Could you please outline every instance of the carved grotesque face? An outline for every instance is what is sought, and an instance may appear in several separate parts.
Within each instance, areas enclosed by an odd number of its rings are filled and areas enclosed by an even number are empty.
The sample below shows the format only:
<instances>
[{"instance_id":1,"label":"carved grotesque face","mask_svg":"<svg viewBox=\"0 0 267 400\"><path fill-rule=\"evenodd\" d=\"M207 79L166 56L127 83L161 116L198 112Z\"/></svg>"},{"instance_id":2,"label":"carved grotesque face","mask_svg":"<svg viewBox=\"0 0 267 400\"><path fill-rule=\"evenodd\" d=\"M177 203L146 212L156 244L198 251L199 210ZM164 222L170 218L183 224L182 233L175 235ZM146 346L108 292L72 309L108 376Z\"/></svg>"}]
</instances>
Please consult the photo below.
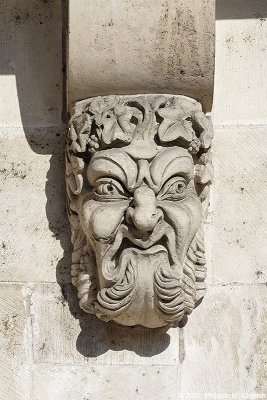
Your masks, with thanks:
<instances>
[{"instance_id":1,"label":"carved grotesque face","mask_svg":"<svg viewBox=\"0 0 267 400\"><path fill-rule=\"evenodd\" d=\"M73 270L74 282L78 289L82 308L106 321L111 319L125 325L143 325L149 327L157 327L176 323L192 311L196 303L203 295L205 272L203 239L201 223L203 219L203 189L201 179L208 163L203 161L204 145L199 159L196 155L201 145L200 135L205 130L195 123L200 132L199 137L193 128L192 119L177 102L158 101L158 106L150 106L149 124L143 127L148 106L132 104L132 109L127 101L117 98L116 106L104 105L96 117L89 108L86 116L89 127L84 121L84 108L78 115L82 122L76 129L81 133L87 132L88 138L83 151L68 154L70 170L76 179L68 185L71 211L70 220L77 234L77 223L80 231L74 242L75 246ZM92 135L92 121L96 124ZM196 181L196 170L201 173ZM84 143L80 135L79 142ZM163 103L165 107L158 108ZM191 101L190 106L196 105Z\"/></svg>"}]
</instances>

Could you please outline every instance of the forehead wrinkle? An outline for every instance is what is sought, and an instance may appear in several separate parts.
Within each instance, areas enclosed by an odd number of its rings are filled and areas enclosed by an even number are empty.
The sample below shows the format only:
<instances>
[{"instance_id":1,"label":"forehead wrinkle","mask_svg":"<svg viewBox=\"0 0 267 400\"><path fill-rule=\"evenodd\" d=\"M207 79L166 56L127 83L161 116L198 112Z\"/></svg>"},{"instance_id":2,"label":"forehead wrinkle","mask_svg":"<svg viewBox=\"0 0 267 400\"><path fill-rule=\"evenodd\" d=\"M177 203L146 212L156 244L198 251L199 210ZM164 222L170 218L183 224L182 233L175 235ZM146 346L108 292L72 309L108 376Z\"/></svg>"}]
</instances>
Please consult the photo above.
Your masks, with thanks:
<instances>
[{"instance_id":1,"label":"forehead wrinkle","mask_svg":"<svg viewBox=\"0 0 267 400\"><path fill-rule=\"evenodd\" d=\"M159 154L153 161L150 168L152 178L155 183L160 186L171 177L175 175L183 175L189 180L193 179L194 165L193 160L190 154L185 149L181 148L170 148Z\"/></svg>"},{"instance_id":2,"label":"forehead wrinkle","mask_svg":"<svg viewBox=\"0 0 267 400\"><path fill-rule=\"evenodd\" d=\"M93 184L95 181L101 177L113 177L118 179L122 181L126 187L132 187L136 181L137 175L137 167L135 162L124 152L118 149L112 150L104 150L99 152L94 155L88 167L88 177L89 183Z\"/></svg>"}]
</instances>

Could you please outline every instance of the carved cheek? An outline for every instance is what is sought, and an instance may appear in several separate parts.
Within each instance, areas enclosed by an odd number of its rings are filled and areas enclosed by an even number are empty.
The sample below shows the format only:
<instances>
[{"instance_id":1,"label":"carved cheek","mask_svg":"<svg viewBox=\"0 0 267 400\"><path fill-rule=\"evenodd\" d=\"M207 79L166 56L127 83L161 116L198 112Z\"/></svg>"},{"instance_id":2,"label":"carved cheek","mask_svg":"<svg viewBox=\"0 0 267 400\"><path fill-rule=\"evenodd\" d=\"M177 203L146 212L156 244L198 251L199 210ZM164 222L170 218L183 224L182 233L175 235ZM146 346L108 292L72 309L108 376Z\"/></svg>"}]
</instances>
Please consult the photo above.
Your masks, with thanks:
<instances>
[{"instance_id":1,"label":"carved cheek","mask_svg":"<svg viewBox=\"0 0 267 400\"><path fill-rule=\"evenodd\" d=\"M196 196L195 198L190 198L180 201L164 201L160 202L160 206L162 209L166 217L165 218L175 230L177 246L180 251L187 250L201 222L201 213L202 215L201 205L199 200Z\"/></svg>"},{"instance_id":2,"label":"carved cheek","mask_svg":"<svg viewBox=\"0 0 267 400\"><path fill-rule=\"evenodd\" d=\"M115 235L116 231L122 220L129 203L128 201L113 202L105 203L101 203L94 200L88 200L83 206L82 210L83 222L85 229L87 235L92 236L97 240L106 240L110 238Z\"/></svg>"}]
</instances>

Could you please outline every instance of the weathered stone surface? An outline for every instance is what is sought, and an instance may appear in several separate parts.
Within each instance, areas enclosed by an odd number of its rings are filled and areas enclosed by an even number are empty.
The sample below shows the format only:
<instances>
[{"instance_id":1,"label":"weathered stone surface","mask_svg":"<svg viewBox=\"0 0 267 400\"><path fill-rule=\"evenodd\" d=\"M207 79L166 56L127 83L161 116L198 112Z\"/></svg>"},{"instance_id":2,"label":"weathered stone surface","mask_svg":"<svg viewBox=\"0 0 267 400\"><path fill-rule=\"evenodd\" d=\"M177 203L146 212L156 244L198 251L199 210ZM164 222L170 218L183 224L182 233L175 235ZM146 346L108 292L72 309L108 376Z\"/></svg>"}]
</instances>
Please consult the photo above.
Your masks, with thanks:
<instances>
[{"instance_id":1,"label":"weathered stone surface","mask_svg":"<svg viewBox=\"0 0 267 400\"><path fill-rule=\"evenodd\" d=\"M216 13L216 45L214 95L213 110L212 110L214 126L219 125L250 125L267 124L267 118L266 107L267 99L266 81L267 59L266 53L267 49L267 4L266 0L243 0L242 2L232 1L217 0Z\"/></svg>"},{"instance_id":2,"label":"weathered stone surface","mask_svg":"<svg viewBox=\"0 0 267 400\"><path fill-rule=\"evenodd\" d=\"M57 366L38 365L34 368L33 377L34 382L33 387L33 396L34 400L93 400L133 400L137 399L148 400L178 400L178 371L176 367L162 367L126 366L103 366L97 365L93 367Z\"/></svg>"},{"instance_id":3,"label":"weathered stone surface","mask_svg":"<svg viewBox=\"0 0 267 400\"><path fill-rule=\"evenodd\" d=\"M170 372L176 365L181 373L181 382L179 386L179 393L197 393L202 397L204 392L213 393L263 393L267 389L265 379L267 368L264 356L267 350L266 334L267 308L267 289L266 285L210 287L202 303L188 319L187 323L183 329L171 329L165 332L136 327L132 328L119 326L113 323L105 324L94 317L79 313L78 303L75 306L75 294L71 294L71 284L64 290L69 301L66 305L56 284L36 284L32 296L32 310L34 341L34 358L44 382L53 375L50 368L57 373L75 375L78 366L84 366L88 371L92 371L101 364L103 368L98 376L105 386L105 371L119 364L126 372L131 365L131 376L138 380L138 366L142 365L143 372L149 371L148 366L166 366ZM66 396L64 388L59 385L59 390ZM77 390L70 385L66 390ZM93 385L88 384L91 390L95 390ZM78 319L82 328L81 333L78 323ZM51 368L55 364L61 364L55 368ZM170 388L169 395L174 395ZM68 311L71 306L72 314ZM46 315L51 316L47 320Z\"/></svg>"},{"instance_id":4,"label":"weathered stone surface","mask_svg":"<svg viewBox=\"0 0 267 400\"><path fill-rule=\"evenodd\" d=\"M209 288L203 302L202 307L198 307L188 320L187 324L183 330L185 357L181 367L181 393L197 393L202 399L205 393L266 393L267 389L266 383L267 369L266 357L267 349L267 340L266 336L267 326L267 285L259 285L251 286L247 285L235 286L229 286Z\"/></svg>"},{"instance_id":5,"label":"weathered stone surface","mask_svg":"<svg viewBox=\"0 0 267 400\"><path fill-rule=\"evenodd\" d=\"M96 3L94 0L69 0L69 16L68 83L69 105L78 100L94 96L116 94L163 93L182 94L196 98L203 104L205 111L209 111L212 103L214 68L214 48L215 4L214 0L205 1L193 0L145 0L115 0L101 0Z\"/></svg>"},{"instance_id":6,"label":"weathered stone surface","mask_svg":"<svg viewBox=\"0 0 267 400\"><path fill-rule=\"evenodd\" d=\"M239 128L217 129L215 134L213 150L214 155L213 159L215 170L215 178L211 193L211 203L212 235L214 283L253 282L267 282L267 268L266 264L267 254L266 238L267 224L266 206L267 186L266 168L267 150L267 142L266 127L237 127Z\"/></svg>"},{"instance_id":7,"label":"weathered stone surface","mask_svg":"<svg viewBox=\"0 0 267 400\"><path fill-rule=\"evenodd\" d=\"M168 329L164 328L153 330L140 327L129 328L113 323L105 323L83 312L79 307L75 288L70 285L64 286L64 291L67 301L65 301L58 284L36 284L32 296L32 309L34 340L34 358L36 363L65 364L90 365L103 364L110 365L114 364L147 365L166 365L175 366L178 362L179 354L178 337L179 333L177 329Z\"/></svg>"},{"instance_id":8,"label":"weathered stone surface","mask_svg":"<svg viewBox=\"0 0 267 400\"><path fill-rule=\"evenodd\" d=\"M66 6L65 1L57 0L9 0L0 2L0 24L1 28L0 43L0 51L1 55L0 62L0 127L7 126L13 127L18 126L48 126L61 124L62 100L62 6L64 3L63 14Z\"/></svg>"},{"instance_id":9,"label":"weathered stone surface","mask_svg":"<svg viewBox=\"0 0 267 400\"><path fill-rule=\"evenodd\" d=\"M75 398L79 373L84 368L84 377L90 368L100 363L108 368L119 364L122 369L130 367L122 364L141 365L142 370L149 365L166 366L167 373L175 367L182 368L181 393L226 392L249 393L267 393L266 382L266 304L266 285L256 285L257 282L266 282L265 272L258 278L256 265L251 257L245 268L235 269L234 258L240 254L246 259L239 247L225 245L224 226L234 226L231 236L238 240L239 212L250 224L243 244L250 250L246 253L248 257L261 255L264 247L256 223L260 226L263 222L265 202L264 198L265 177L260 166L263 155L266 132L264 128L240 128L216 129L213 156L216 178L211 202L212 212L206 225L206 249L209 271L215 270L215 276L210 276L209 283L219 285L210 289L202 303L189 318L184 331L185 360L178 365L183 356L183 336L178 337L178 330L172 329L157 336L154 332L135 328L124 328L110 323L106 324L93 317L79 311L75 289L70 284L64 287L68 302L64 302L59 286L55 283L51 285L38 284L34 289L31 301L34 342L34 358L39 372L34 373L34 390L37 394L39 382L44 394L41 400L45 399L50 382L51 396L55 396L58 389L62 400ZM2 141L2 150L6 149L10 163L24 161L26 156L32 168L31 183L27 181L28 187L20 186L25 196L34 195L35 201L31 199L32 211L17 199L16 185L24 182L27 178L11 177L12 165L9 170L9 185L3 180L4 189L1 193L1 206L4 211L11 203L16 204L12 212L17 213L20 207L30 215L34 215L31 224L35 224L36 215L44 212L46 200L43 191L51 155L45 144L54 143L55 152L63 153L64 141L47 130L45 135L37 135L37 144L29 146L23 137L17 137L14 133ZM3 366L2 383L4 400L30 399L30 371L20 359L26 360L28 355L22 352L21 334L25 322L24 307L21 303L21 289L16 293L15 284L1 284L1 314L5 323L7 314L11 318L19 311L19 317L16 317L15 339L18 344L14 358L12 352L8 356L9 340L3 333L3 323L1 323L1 340L2 351L0 357ZM55 279L54 264L48 275L45 269L51 255L45 246L62 258L62 248L52 248L46 233L40 241L46 244L40 247L39 237L31 236L31 240L35 245L36 256L20 251L24 263L20 263L19 255L9 253L4 270L2 265L2 280ZM64 169L63 155L61 162L53 153L48 180L51 184L51 209L56 210L51 219L62 213L64 186L58 186L64 177L59 175L59 171ZM8 223L13 217L4 217L2 212L1 226L5 225L5 232L9 232L9 239L13 249L18 248L25 232L21 228L21 213L11 232ZM85 378L84 397L94 389L94 380ZM36 271L29 261L37 262L41 251L44 258ZM244 284L222 286L231 279ZM47 221L44 213L41 226L47 233ZM248 158L244 142L256 157ZM223 268L216 260L218 252ZM27 350L29 343L28 338L23 344ZM62 386L56 381L60 375L62 379ZM150 377L145 386L150 389ZM227 159L221 160L222 150ZM178 388L175 394L174 400L178 399ZM12 231L16 237L16 242L11 236ZM219 246L226 246L222 253ZM62 198L54 195L62 192ZM15 383L11 387L8 379ZM54 236L53 243L59 244ZM210 249L213 241L213 255ZM1 248L2 256L6 248ZM134 379L134 370L130 369ZM42 196L42 203L37 197ZM229 270L228 263L233 266ZM242 193L240 186L245 188ZM252 188L251 195L247 192Z\"/></svg>"},{"instance_id":10,"label":"weathered stone surface","mask_svg":"<svg viewBox=\"0 0 267 400\"><path fill-rule=\"evenodd\" d=\"M0 283L0 367L1 371L0 378L0 396L1 400L28 400L32 399L31 394L31 376L32 354L31 329L29 309L29 299L31 292L31 288L20 284Z\"/></svg>"},{"instance_id":11,"label":"weathered stone surface","mask_svg":"<svg viewBox=\"0 0 267 400\"><path fill-rule=\"evenodd\" d=\"M69 228L66 220L65 205L64 154L65 133L63 128L26 131L11 129L1 130L0 144L0 156L1 160L0 175L1 179L0 198L0 238L1 248L0 281L52 281L68 279L64 267L69 265L68 253L69 239Z\"/></svg>"}]
</instances>

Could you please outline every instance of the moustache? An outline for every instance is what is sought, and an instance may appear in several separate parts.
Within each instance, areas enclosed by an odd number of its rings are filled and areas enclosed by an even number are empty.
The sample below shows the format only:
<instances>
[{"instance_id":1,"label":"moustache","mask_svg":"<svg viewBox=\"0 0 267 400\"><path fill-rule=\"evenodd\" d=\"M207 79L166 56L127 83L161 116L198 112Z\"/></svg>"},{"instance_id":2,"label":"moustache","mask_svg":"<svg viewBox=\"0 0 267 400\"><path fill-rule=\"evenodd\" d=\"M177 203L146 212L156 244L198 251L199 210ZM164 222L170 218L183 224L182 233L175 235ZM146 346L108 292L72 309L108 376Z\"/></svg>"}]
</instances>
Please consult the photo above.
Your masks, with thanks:
<instances>
[{"instance_id":1,"label":"moustache","mask_svg":"<svg viewBox=\"0 0 267 400\"><path fill-rule=\"evenodd\" d=\"M183 264L176 253L175 242L175 233L172 227L163 220L154 230L148 239L144 239L135 237L127 226L121 225L118 230L114 239L113 243L109 245L104 254L102 260L102 272L105 279L110 282L111 286L107 288L102 288L97 295L97 302L95 306L100 319L107 321L116 318L126 310L130 306L134 299L137 291L137 278L138 270L136 257L139 255L142 257L151 258L153 266L153 284L155 308L160 319L169 324L175 323L181 320L185 314L183 271ZM164 262L166 258L170 261L168 263Z\"/></svg>"},{"instance_id":2,"label":"moustache","mask_svg":"<svg viewBox=\"0 0 267 400\"><path fill-rule=\"evenodd\" d=\"M162 250L168 253L171 268L177 269L177 266L183 264L177 254L176 245L176 238L174 230L167 222L161 221L154 229L150 236L147 239L139 238L134 235L134 230L123 224L119 227L112 243L107 247L102 256L102 273L104 278L108 281L114 282L119 278L122 266L120 255L124 249L131 248L129 247L138 249L144 253L155 245L161 246ZM180 279L182 276L182 269L179 269Z\"/></svg>"}]
</instances>

